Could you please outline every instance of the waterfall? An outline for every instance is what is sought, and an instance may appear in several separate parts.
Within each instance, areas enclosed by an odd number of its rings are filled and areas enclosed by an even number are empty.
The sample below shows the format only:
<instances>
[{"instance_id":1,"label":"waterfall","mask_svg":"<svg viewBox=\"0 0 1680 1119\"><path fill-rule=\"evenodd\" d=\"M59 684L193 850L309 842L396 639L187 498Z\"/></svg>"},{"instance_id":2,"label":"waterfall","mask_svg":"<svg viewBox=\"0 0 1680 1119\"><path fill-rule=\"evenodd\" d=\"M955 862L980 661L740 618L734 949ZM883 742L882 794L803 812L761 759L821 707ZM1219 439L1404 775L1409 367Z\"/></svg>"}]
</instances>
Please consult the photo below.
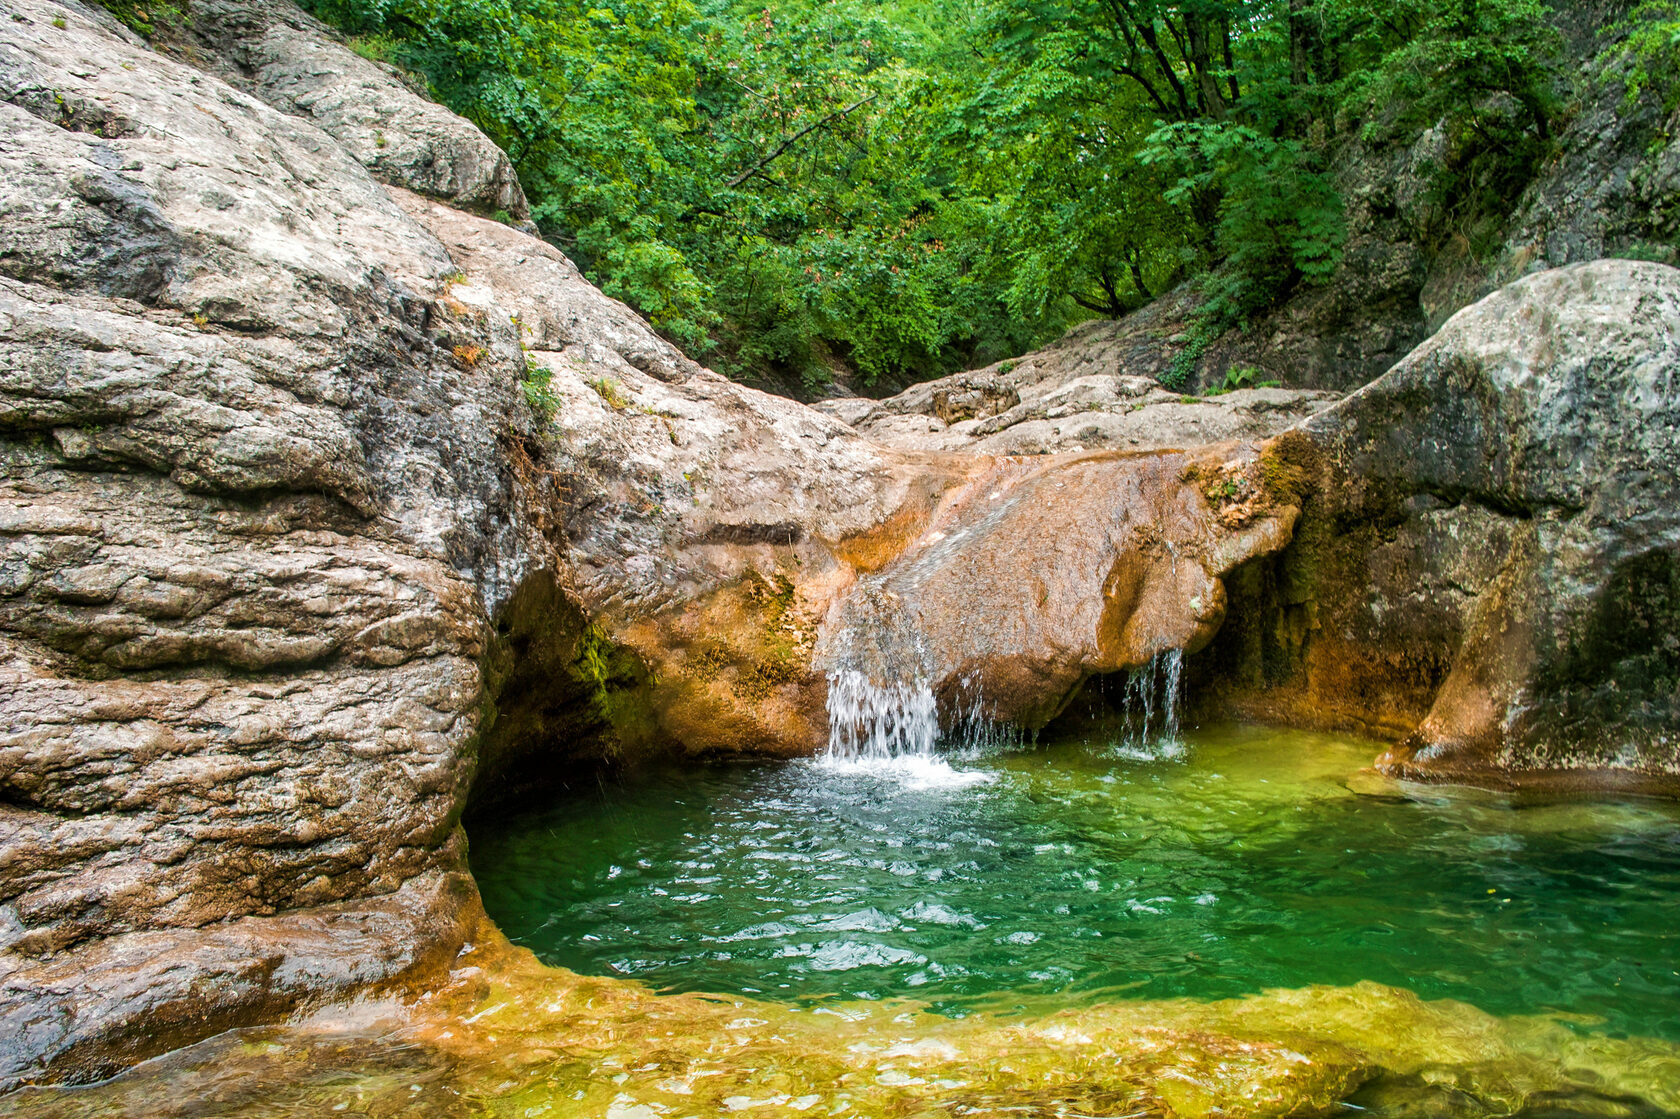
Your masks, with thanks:
<instances>
[{"instance_id":1,"label":"waterfall","mask_svg":"<svg viewBox=\"0 0 1680 1119\"><path fill-rule=\"evenodd\" d=\"M1180 733L1180 709L1183 654L1182 649L1171 649L1156 655L1144 665L1130 671L1123 687L1122 718L1119 738L1114 750L1119 756L1142 760L1180 757L1184 751Z\"/></svg>"},{"instance_id":2,"label":"waterfall","mask_svg":"<svg viewBox=\"0 0 1680 1119\"><path fill-rule=\"evenodd\" d=\"M846 668L830 674L828 696L829 733L828 755L833 758L882 760L901 756L928 757L933 754L940 732L936 700L925 677L917 675L909 680L880 684L858 669Z\"/></svg>"},{"instance_id":3,"label":"waterfall","mask_svg":"<svg viewBox=\"0 0 1680 1119\"><path fill-rule=\"evenodd\" d=\"M818 648L818 665L827 675L828 743L821 760L829 766L922 774L934 767L954 775L946 760L972 758L1022 744L1023 731L992 719L980 672L972 668L956 676L929 645L916 595L900 593L915 582L905 577L892 589L875 578L865 579L830 619ZM1179 715L1183 651L1171 648L1123 676L1123 715L1116 750L1121 756L1158 758L1182 756Z\"/></svg>"},{"instance_id":4,"label":"waterfall","mask_svg":"<svg viewBox=\"0 0 1680 1119\"><path fill-rule=\"evenodd\" d=\"M1017 728L988 719L978 676L973 673L959 681L956 697L942 724L935 695L925 675L916 674L905 680L881 683L853 667L830 673L828 697L829 733L827 756L836 759L881 761L900 757L931 758L942 745L944 753L969 757L1019 745L1022 734Z\"/></svg>"},{"instance_id":5,"label":"waterfall","mask_svg":"<svg viewBox=\"0 0 1680 1119\"><path fill-rule=\"evenodd\" d=\"M880 587L866 584L855 594L847 624L837 630L827 656L829 739L826 755L830 760L879 762L897 758L932 758L940 737L938 706L932 685L931 660L919 629L900 597Z\"/></svg>"},{"instance_id":6,"label":"waterfall","mask_svg":"<svg viewBox=\"0 0 1680 1119\"><path fill-rule=\"evenodd\" d=\"M945 758L1000 744L1011 732L988 721L977 674L960 679L953 695L948 695L944 722L934 687L934 663L916 622L898 595L868 585L855 596L848 625L835 631L827 652L829 739L822 763L835 768L890 774L915 787L961 787L991 780L986 774L953 770Z\"/></svg>"}]
</instances>

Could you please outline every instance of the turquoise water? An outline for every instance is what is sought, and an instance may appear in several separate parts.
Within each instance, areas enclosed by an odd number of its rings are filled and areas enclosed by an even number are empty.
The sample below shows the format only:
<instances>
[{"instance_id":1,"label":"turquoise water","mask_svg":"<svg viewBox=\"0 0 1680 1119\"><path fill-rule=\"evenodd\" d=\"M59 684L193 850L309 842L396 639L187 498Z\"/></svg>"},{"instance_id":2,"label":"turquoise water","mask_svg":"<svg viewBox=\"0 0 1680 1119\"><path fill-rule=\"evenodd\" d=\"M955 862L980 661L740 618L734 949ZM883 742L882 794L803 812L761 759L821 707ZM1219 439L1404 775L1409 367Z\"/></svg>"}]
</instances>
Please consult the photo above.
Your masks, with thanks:
<instances>
[{"instance_id":1,"label":"turquoise water","mask_svg":"<svg viewBox=\"0 0 1680 1119\"><path fill-rule=\"evenodd\" d=\"M1432 998L1457 998L1495 1014L1546 1013L1586 1016L1580 1028L1680 1040L1680 808L1657 802L1580 802L1525 806L1495 794L1388 783L1360 771L1380 748L1370 742L1290 731L1232 728L1190 733L1178 758L1072 740L941 765L848 768L809 761L659 769L472 832L471 862L489 911L508 935L547 962L587 974L633 977L661 990L733 993L789 1001L912 997L954 1015L1051 994L1072 1004L1118 998L1227 997L1276 988L1375 980Z\"/></svg>"}]
</instances>

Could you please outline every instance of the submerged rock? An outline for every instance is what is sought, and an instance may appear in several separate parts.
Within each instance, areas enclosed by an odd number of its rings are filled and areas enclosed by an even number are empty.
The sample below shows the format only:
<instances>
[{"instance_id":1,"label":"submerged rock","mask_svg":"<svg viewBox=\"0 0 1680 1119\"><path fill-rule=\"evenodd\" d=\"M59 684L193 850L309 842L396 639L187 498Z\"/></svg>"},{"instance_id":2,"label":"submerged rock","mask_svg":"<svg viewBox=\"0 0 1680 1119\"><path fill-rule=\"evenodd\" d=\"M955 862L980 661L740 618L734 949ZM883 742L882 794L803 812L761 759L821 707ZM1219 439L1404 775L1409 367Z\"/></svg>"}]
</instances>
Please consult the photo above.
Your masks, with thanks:
<instances>
[{"instance_id":1,"label":"submerged rock","mask_svg":"<svg viewBox=\"0 0 1680 1119\"><path fill-rule=\"evenodd\" d=\"M348 1100L368 1113L463 1118L485 1114L618 1116L825 1113L842 1105L861 1116L921 1113L1146 1115L1185 1119L1213 1114L1258 1119L1370 1110L1411 1115L1668 1113L1679 1105L1680 1053L1663 1041L1583 1036L1566 1023L1545 1018L1499 1019L1460 1002L1421 1000L1408 992L1372 983L1278 991L1237 999L1118 1001L1074 1012L1035 1002L1001 1013L949 1018L906 1000L825 1003L816 1013L767 1002L684 994L658 995L624 980L585 978L540 966L487 931L444 984L414 1008L377 1004L314 1016L290 1027L236 1032L88 1089L35 1092L22 1098L41 1119L135 1114L186 1117L215 1099L219 1114L249 1118L326 1111Z\"/></svg>"}]
</instances>

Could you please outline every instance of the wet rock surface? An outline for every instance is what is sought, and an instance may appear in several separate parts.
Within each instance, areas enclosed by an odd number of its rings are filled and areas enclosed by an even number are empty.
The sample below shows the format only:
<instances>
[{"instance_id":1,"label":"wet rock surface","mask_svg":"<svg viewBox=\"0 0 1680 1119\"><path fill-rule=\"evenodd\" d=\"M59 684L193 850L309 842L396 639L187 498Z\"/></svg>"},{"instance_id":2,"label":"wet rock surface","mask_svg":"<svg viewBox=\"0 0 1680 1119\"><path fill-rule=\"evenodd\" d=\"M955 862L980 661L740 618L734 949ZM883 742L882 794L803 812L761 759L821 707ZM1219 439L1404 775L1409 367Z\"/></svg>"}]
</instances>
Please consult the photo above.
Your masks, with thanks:
<instances>
[{"instance_id":1,"label":"wet rock surface","mask_svg":"<svg viewBox=\"0 0 1680 1119\"><path fill-rule=\"evenodd\" d=\"M837 1003L823 1016L767 1002L688 995L655 995L640 985L544 968L488 930L426 1002L405 1008L386 1002L318 1014L291 1026L233 1032L88 1089L33 1091L17 1098L40 1117L200 1114L206 1106L241 1119L328 1111L342 1102L367 1112L453 1119L505 1111L528 1114L807 1113L842 1102L863 1114L899 1114L932 1108L977 1114L1147 1115L1183 1119L1215 1112L1249 1119L1366 1110L1410 1115L1668 1113L1680 1104L1674 1083L1680 1060L1672 1043L1584 1036L1552 1018L1499 1019L1457 1001L1423 1001L1408 992L1367 982L1348 987L1317 986L1238 999L1122 1001L1078 1011L1033 1004L1004 1015L940 1016L911 1001Z\"/></svg>"},{"instance_id":2,"label":"wet rock surface","mask_svg":"<svg viewBox=\"0 0 1680 1119\"><path fill-rule=\"evenodd\" d=\"M1680 549L1680 271L1658 264L1601 261L1529 276L1461 313L1389 374L1270 445L1273 476L1310 492L1294 544L1276 563L1239 578L1234 593L1250 596L1248 624L1224 635L1225 660L1210 662L1207 684L1241 680L1250 691L1239 707L1296 721L1342 722L1404 740L1383 761L1395 773L1441 779L1625 785L1673 792L1680 784L1680 642L1674 590Z\"/></svg>"},{"instance_id":3,"label":"wet rock surface","mask_svg":"<svg viewBox=\"0 0 1680 1119\"><path fill-rule=\"evenodd\" d=\"M856 592L837 605L817 649L818 663L829 671L854 671L885 686L910 673L923 678L948 718L956 712L1037 729L1057 713L1087 677L1145 665L1171 650L1200 649L1225 618L1224 576L1244 562L1277 551L1288 541L1297 510L1267 491L1252 444L1229 444L1198 452L1122 455L1113 452L1039 460L1002 460L951 496L901 558L862 579Z\"/></svg>"},{"instance_id":4,"label":"wet rock surface","mask_svg":"<svg viewBox=\"0 0 1680 1119\"><path fill-rule=\"evenodd\" d=\"M1298 716L1314 702L1399 738L1424 724L1394 764L1476 776L1565 764L1672 773L1674 584L1672 272L1611 265L1540 277L1484 305L1376 386L1337 406L1327 394L1262 388L1186 402L1144 380L1170 358L1172 304L1110 337L1097 327L1047 357L921 386L888 403L813 409L735 385L686 359L541 240L478 213L524 216L517 183L487 139L283 4L193 4L179 62L146 47L101 11L43 0L14 0L0 32L0 938L0 1089L40 1078L89 1078L193 1039L380 985L422 985L476 927L459 819L602 761L655 751L809 753L827 741L826 693L839 635L876 610L889 636L908 625L930 645L940 698L976 679L993 716L1037 726L1085 679L1178 648L1287 648L1308 684L1266 691L1267 710ZM1312 415L1270 450L1252 445Z\"/></svg>"}]
</instances>

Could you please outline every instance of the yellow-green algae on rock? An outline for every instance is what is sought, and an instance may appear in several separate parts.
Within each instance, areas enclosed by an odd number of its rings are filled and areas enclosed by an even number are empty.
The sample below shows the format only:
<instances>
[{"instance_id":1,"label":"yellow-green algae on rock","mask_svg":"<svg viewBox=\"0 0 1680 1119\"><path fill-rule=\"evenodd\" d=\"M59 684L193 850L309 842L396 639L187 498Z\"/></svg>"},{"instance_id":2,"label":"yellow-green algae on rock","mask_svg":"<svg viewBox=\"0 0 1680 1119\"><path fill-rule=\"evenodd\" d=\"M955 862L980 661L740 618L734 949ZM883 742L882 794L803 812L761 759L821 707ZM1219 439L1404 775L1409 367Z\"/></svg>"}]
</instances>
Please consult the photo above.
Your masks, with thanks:
<instances>
[{"instance_id":1,"label":"yellow-green algae on rock","mask_svg":"<svg viewBox=\"0 0 1680 1119\"><path fill-rule=\"evenodd\" d=\"M1652 1115L1680 1111L1680 1048L1666 1042L1584 1034L1553 1018L1497 1018L1455 1001L1430 1002L1377 983L1284 990L1224 1001L1120 1001L1077 1010L939 1017L910 1002L836 1003L801 1009L734 998L658 994L630 981L588 978L545 967L485 926L483 942L464 954L444 985L420 996L324 1010L289 1027L239 1032L154 1061L101 1086L22 1093L8 1101L18 1114L59 1117L135 1115L601 1117L616 1119L730 1115L921 1116L1306 1116L1350 1114L1349 1096L1379 1115L1511 1115L1548 1107L1551 1114Z\"/></svg>"}]
</instances>

